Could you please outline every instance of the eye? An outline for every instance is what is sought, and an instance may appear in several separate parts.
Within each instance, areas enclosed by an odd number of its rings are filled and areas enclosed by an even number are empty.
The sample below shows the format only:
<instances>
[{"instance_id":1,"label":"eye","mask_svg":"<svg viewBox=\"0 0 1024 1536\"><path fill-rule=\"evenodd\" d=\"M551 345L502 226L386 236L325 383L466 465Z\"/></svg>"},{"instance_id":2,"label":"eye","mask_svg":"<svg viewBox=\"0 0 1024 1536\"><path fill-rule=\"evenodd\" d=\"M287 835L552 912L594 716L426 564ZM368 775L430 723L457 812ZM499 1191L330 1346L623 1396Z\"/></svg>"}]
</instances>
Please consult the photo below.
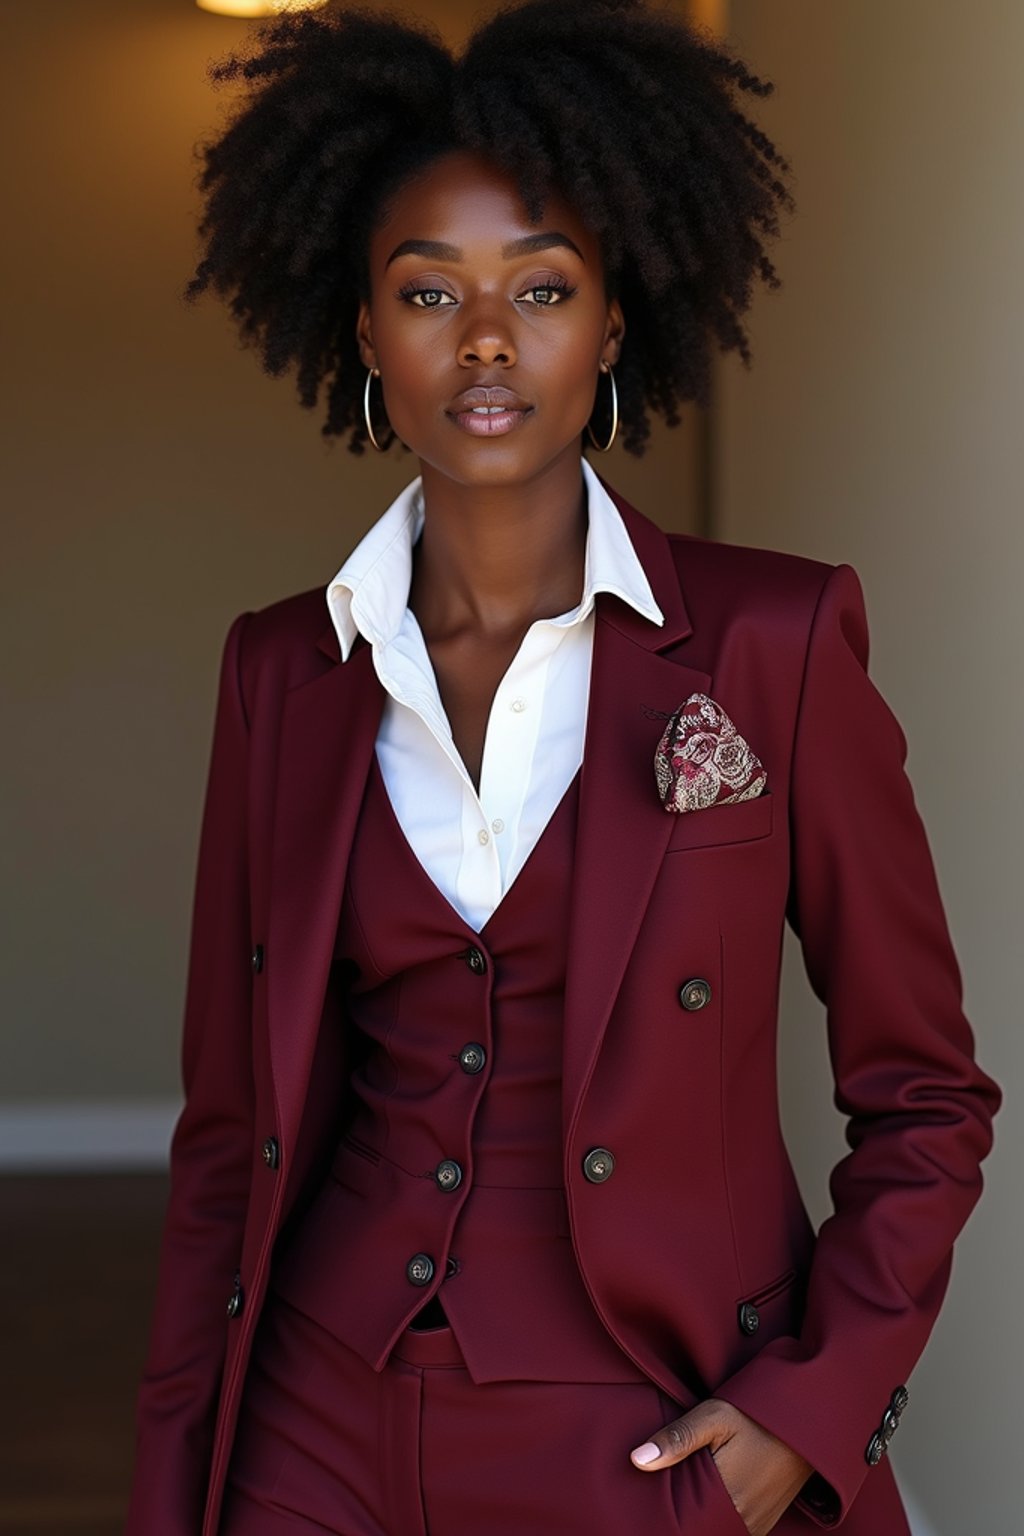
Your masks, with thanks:
<instances>
[{"instance_id":1,"label":"eye","mask_svg":"<svg viewBox=\"0 0 1024 1536\"><path fill-rule=\"evenodd\" d=\"M410 283L399 290L397 297L422 308L433 308L444 307L440 301L444 299L454 300L442 290L434 288L419 288ZM422 296L424 300L423 304L415 303L417 299Z\"/></svg>"},{"instance_id":2,"label":"eye","mask_svg":"<svg viewBox=\"0 0 1024 1536\"><path fill-rule=\"evenodd\" d=\"M565 278L557 277L539 283L532 284L523 292L544 295L540 300L534 300L534 304L538 307L557 306L577 292L576 287L570 284Z\"/></svg>"}]
</instances>

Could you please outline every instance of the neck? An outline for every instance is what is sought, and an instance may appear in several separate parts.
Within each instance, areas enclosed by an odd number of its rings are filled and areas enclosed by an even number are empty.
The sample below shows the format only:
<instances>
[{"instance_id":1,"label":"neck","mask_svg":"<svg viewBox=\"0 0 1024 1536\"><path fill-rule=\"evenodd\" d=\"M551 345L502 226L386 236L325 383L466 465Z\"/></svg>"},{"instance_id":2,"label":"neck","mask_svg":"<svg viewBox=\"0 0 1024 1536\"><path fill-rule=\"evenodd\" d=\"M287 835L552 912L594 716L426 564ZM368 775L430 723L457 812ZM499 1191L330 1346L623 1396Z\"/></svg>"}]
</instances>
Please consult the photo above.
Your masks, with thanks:
<instances>
[{"instance_id":1,"label":"neck","mask_svg":"<svg viewBox=\"0 0 1024 1536\"><path fill-rule=\"evenodd\" d=\"M470 633L491 641L524 632L535 619L554 616L575 607L582 595L587 526L587 495L578 452L557 461L531 482L482 487L460 484L422 464L425 524L414 550L409 605L428 641Z\"/></svg>"}]
</instances>

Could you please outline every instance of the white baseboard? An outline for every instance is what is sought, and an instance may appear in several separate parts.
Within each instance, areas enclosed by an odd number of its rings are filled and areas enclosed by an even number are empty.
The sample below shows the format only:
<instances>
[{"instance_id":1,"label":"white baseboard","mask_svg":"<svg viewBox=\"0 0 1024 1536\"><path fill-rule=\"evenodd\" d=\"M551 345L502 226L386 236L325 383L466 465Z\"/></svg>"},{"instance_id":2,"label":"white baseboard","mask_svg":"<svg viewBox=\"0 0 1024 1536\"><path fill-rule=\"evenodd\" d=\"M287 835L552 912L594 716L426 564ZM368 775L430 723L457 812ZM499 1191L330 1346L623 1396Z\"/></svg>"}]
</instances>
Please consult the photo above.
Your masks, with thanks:
<instances>
[{"instance_id":1,"label":"white baseboard","mask_svg":"<svg viewBox=\"0 0 1024 1536\"><path fill-rule=\"evenodd\" d=\"M32 1101L0 1103L0 1173L134 1171L162 1170L168 1166L170 1137L181 1106L175 1098L107 1101Z\"/></svg>"}]
</instances>

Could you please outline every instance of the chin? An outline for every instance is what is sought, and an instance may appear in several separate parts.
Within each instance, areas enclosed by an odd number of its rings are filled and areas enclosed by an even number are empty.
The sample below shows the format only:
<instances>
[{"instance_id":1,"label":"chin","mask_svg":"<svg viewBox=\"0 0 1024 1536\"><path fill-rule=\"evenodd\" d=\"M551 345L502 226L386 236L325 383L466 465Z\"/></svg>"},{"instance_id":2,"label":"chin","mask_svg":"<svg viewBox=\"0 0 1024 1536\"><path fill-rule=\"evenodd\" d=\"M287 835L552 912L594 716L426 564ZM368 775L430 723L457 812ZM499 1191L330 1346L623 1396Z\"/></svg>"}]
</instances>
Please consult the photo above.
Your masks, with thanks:
<instances>
[{"instance_id":1,"label":"chin","mask_svg":"<svg viewBox=\"0 0 1024 1536\"><path fill-rule=\"evenodd\" d=\"M512 440L519 435L513 432L506 440L468 439L454 451L450 443L446 444L444 453L414 450L421 463L456 483L479 486L498 486L529 482L542 475L567 456L571 456L574 460L582 455L581 433L572 435L567 441L553 444L526 443L521 438L517 443Z\"/></svg>"}]
</instances>

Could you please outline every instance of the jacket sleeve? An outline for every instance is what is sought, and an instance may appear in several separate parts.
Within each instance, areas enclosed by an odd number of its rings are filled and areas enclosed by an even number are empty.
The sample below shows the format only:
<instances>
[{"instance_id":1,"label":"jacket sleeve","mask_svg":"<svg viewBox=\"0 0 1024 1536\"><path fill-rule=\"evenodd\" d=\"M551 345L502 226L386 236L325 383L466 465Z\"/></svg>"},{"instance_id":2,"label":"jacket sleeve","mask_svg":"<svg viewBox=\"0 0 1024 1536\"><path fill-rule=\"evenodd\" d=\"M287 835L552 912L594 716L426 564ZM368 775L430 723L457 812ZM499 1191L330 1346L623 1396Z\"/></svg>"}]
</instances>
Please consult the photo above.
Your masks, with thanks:
<instances>
[{"instance_id":1,"label":"jacket sleeve","mask_svg":"<svg viewBox=\"0 0 1024 1536\"><path fill-rule=\"evenodd\" d=\"M240 649L249 613L233 620L223 648L213 741L202 821L193 906L181 1060L185 1101L171 1143L169 1199L164 1220L155 1305L144 1371L136 1403L136 1450L126 1536L194 1536L200 1530L228 1325L227 1307L240 1254L251 1168L253 1091L250 1040L251 973L247 846L248 729L239 683Z\"/></svg>"},{"instance_id":2,"label":"jacket sleeve","mask_svg":"<svg viewBox=\"0 0 1024 1536\"><path fill-rule=\"evenodd\" d=\"M825 1005L836 1106L847 1118L848 1151L830 1174L833 1212L820 1229L808 1278L801 1335L775 1339L714 1391L797 1450L816 1468L797 1503L821 1525L838 1525L887 1442L882 1420L923 1349L948 1286L952 1246L981 1192L980 1162L989 1151L1000 1091L975 1063L972 1032L962 1010L962 986L925 832L904 767L908 746L902 728L867 674L869 639L862 588L853 566L840 563L824 582L811 627L796 726L790 804L792 859L787 918L799 938L811 987Z\"/></svg>"}]
</instances>

